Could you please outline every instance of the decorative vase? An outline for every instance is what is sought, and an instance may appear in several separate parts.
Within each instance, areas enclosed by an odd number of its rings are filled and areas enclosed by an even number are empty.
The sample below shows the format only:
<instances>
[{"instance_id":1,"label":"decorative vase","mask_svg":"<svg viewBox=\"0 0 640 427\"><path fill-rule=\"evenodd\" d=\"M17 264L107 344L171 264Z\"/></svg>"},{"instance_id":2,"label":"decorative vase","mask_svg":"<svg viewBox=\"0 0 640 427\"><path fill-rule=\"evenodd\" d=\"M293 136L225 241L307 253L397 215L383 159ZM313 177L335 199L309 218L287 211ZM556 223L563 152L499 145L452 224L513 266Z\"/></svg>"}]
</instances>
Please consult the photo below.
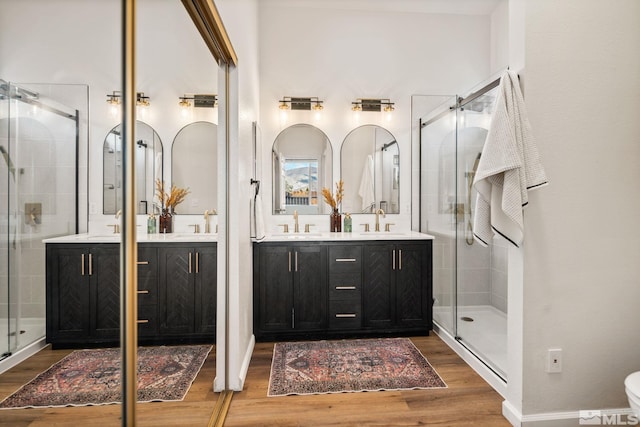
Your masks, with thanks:
<instances>
[{"instance_id":1,"label":"decorative vase","mask_svg":"<svg viewBox=\"0 0 640 427\"><path fill-rule=\"evenodd\" d=\"M334 209L330 215L330 231L333 232L341 232L342 228L342 216L338 211L337 209Z\"/></svg>"},{"instance_id":2,"label":"decorative vase","mask_svg":"<svg viewBox=\"0 0 640 427\"><path fill-rule=\"evenodd\" d=\"M159 233L172 233L172 221L173 217L171 213L165 208L166 209L162 209L162 212L159 218Z\"/></svg>"}]
</instances>

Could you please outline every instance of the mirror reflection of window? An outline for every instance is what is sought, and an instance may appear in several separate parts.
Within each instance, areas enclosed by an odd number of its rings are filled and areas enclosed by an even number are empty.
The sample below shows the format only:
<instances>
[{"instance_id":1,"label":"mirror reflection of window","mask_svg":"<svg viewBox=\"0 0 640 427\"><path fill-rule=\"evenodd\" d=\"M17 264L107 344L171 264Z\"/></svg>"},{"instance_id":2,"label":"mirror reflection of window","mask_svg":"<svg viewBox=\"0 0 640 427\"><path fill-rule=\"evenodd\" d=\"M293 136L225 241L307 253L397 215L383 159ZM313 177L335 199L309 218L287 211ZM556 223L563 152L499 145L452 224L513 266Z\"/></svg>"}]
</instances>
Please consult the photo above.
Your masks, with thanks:
<instances>
[{"instance_id":1,"label":"mirror reflection of window","mask_svg":"<svg viewBox=\"0 0 640 427\"><path fill-rule=\"evenodd\" d=\"M275 140L272 151L273 214L291 214L296 211L300 214L324 214L329 213L329 207L318 198L322 187L332 188L332 150L330 142L324 133L314 126L305 124L298 124L289 127L282 131Z\"/></svg>"},{"instance_id":2,"label":"mirror reflection of window","mask_svg":"<svg viewBox=\"0 0 640 427\"><path fill-rule=\"evenodd\" d=\"M378 208L383 209L385 213L399 213L400 171L400 160L398 144L395 138L388 130L376 125L364 125L355 129L348 134L343 143L341 151L341 177L344 182L344 197L342 207L343 212L356 213L374 213Z\"/></svg>"},{"instance_id":3,"label":"mirror reflection of window","mask_svg":"<svg viewBox=\"0 0 640 427\"><path fill-rule=\"evenodd\" d=\"M149 214L153 212L153 201L155 190L155 178L163 179L163 147L159 136L152 127L141 121L136 121L136 136L135 159L137 214ZM121 183L122 169L122 138L121 133L122 125L112 128L105 138L103 146L103 214L114 214L122 208L122 187Z\"/></svg>"},{"instance_id":4,"label":"mirror reflection of window","mask_svg":"<svg viewBox=\"0 0 640 427\"><path fill-rule=\"evenodd\" d=\"M218 175L217 170L217 125L204 121L198 121L185 126L179 131L174 140L172 148L172 184L180 188L188 188L190 192L177 208L177 214L202 214L206 211L218 210L217 199Z\"/></svg>"}]
</instances>

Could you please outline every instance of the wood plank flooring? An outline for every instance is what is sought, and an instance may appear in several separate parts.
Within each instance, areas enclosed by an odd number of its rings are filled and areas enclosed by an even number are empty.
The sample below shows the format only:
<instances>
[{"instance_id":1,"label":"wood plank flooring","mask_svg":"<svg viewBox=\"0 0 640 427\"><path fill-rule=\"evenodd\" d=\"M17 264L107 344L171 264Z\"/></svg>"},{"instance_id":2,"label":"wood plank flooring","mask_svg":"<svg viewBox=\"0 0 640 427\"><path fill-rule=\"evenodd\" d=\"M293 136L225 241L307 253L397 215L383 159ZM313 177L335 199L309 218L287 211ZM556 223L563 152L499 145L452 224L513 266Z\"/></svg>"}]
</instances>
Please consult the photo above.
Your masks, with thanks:
<instances>
[{"instance_id":1,"label":"wood plank flooring","mask_svg":"<svg viewBox=\"0 0 640 427\"><path fill-rule=\"evenodd\" d=\"M267 397L273 343L256 343L243 392L235 393L224 427L289 426L419 426L428 425L451 426L488 426L492 427L511 426L501 414L502 397L496 392L438 337L433 333L428 337L410 338L449 386L445 389L327 394L323 395Z\"/></svg>"},{"instance_id":2,"label":"wood plank flooring","mask_svg":"<svg viewBox=\"0 0 640 427\"><path fill-rule=\"evenodd\" d=\"M501 414L502 398L444 343L435 334L428 337L415 337L411 339L449 386L445 389L331 394L310 396L267 397L273 343L257 343L254 352L243 391L235 393L224 425L230 427L283 426L419 426L427 425L454 426L511 426ZM207 426L219 393L212 392L212 384L215 373L215 351L211 352L183 402L161 402L145 403L137 405L137 426ZM121 424L121 405L103 405L105 406L32 409L0 410L0 426L22 427L49 426L117 426ZM46 349L0 376L0 401L71 351Z\"/></svg>"}]
</instances>

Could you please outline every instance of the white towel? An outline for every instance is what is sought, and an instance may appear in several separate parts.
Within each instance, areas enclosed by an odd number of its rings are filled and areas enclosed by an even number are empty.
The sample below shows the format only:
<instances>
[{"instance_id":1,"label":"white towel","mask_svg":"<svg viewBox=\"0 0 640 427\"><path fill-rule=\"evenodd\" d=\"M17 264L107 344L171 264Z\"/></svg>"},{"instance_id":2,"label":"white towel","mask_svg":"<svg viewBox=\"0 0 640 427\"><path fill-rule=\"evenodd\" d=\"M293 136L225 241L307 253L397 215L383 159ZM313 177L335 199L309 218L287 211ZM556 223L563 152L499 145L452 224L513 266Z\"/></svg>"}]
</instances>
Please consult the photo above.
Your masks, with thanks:
<instances>
[{"instance_id":1,"label":"white towel","mask_svg":"<svg viewBox=\"0 0 640 427\"><path fill-rule=\"evenodd\" d=\"M362 207L362 212L371 212L370 208L375 202L374 184L373 167L373 159L371 155L368 155L365 161L365 165L362 172L361 180L358 193L362 200L361 209Z\"/></svg>"},{"instance_id":2,"label":"white towel","mask_svg":"<svg viewBox=\"0 0 640 427\"><path fill-rule=\"evenodd\" d=\"M473 184L478 192L473 227L474 235L482 245L486 246L491 241L494 230L518 247L522 244L524 237L523 207L528 204L528 191L547 184L547 178L538 153L526 113L524 101L519 85L517 74L512 71L506 71L500 82L498 98Z\"/></svg>"},{"instance_id":3,"label":"white towel","mask_svg":"<svg viewBox=\"0 0 640 427\"><path fill-rule=\"evenodd\" d=\"M251 223L250 238L261 239L265 237L265 228L261 196L257 194L251 201Z\"/></svg>"}]
</instances>

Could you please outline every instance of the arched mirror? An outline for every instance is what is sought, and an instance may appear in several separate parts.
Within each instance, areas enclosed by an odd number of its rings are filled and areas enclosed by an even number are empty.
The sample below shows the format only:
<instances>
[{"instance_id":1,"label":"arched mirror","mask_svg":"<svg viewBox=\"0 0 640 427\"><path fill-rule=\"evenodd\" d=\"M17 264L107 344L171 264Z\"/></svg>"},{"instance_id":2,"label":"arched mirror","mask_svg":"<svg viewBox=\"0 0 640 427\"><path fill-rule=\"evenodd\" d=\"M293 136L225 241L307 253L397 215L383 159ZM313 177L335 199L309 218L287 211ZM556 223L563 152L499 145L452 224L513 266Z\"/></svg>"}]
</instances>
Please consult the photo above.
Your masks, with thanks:
<instances>
[{"instance_id":1,"label":"arched mirror","mask_svg":"<svg viewBox=\"0 0 640 427\"><path fill-rule=\"evenodd\" d=\"M163 147L159 136L152 127L141 121L137 121L135 130L136 138L136 148L135 155L137 214L148 214L153 212L153 202L156 179L163 179ZM121 134L122 126L118 125L109 132L104 140L103 151L103 214L114 214L122 208L121 178L122 174L122 139Z\"/></svg>"},{"instance_id":2,"label":"arched mirror","mask_svg":"<svg viewBox=\"0 0 640 427\"><path fill-rule=\"evenodd\" d=\"M376 209L381 208L386 213L399 213L399 180L400 174L399 149L396 139L388 130L376 125L363 125L351 131L344 140L341 150L341 177L344 182L344 195L342 206L344 212L356 213L374 213Z\"/></svg>"},{"instance_id":3,"label":"arched mirror","mask_svg":"<svg viewBox=\"0 0 640 427\"><path fill-rule=\"evenodd\" d=\"M217 142L217 124L205 121L199 121L187 125L180 130L173 141L172 150L172 185L182 188L188 188L189 192L184 201L178 207L178 214L203 214L206 210L210 211L217 208L217 197L218 175L216 166L218 149Z\"/></svg>"},{"instance_id":4,"label":"arched mirror","mask_svg":"<svg viewBox=\"0 0 640 427\"><path fill-rule=\"evenodd\" d=\"M273 214L293 214L295 210L300 214L328 214L331 208L322 200L321 191L323 187L332 188L332 149L329 139L320 129L308 124L297 124L284 129L277 137L273 145L272 152Z\"/></svg>"}]
</instances>

